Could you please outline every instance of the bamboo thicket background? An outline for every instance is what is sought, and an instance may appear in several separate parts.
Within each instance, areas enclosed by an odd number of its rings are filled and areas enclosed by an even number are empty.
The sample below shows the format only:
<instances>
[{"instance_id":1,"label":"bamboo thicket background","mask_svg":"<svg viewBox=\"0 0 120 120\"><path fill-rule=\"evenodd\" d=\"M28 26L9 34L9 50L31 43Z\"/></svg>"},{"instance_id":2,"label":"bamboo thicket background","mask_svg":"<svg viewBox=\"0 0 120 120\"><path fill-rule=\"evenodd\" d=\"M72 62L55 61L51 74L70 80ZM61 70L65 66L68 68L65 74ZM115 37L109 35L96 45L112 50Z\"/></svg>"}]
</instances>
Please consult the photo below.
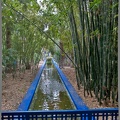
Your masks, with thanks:
<instances>
[{"instance_id":1,"label":"bamboo thicket background","mask_svg":"<svg viewBox=\"0 0 120 120\"><path fill-rule=\"evenodd\" d=\"M79 15L79 26L77 26L78 22L76 18L75 17L74 6L71 4L69 12L70 28L71 26L72 37L74 49L74 54L75 62L77 66L76 69L78 88L80 89L81 83L84 87L84 95L89 95L93 96L94 93L101 105L102 101L109 102L107 101L111 100L114 106L115 103L118 99L118 91L117 87L118 83L118 62L117 58L118 48L117 44L118 42L118 32L117 34L118 26L118 0L77 0L78 11Z\"/></svg>"}]
</instances>

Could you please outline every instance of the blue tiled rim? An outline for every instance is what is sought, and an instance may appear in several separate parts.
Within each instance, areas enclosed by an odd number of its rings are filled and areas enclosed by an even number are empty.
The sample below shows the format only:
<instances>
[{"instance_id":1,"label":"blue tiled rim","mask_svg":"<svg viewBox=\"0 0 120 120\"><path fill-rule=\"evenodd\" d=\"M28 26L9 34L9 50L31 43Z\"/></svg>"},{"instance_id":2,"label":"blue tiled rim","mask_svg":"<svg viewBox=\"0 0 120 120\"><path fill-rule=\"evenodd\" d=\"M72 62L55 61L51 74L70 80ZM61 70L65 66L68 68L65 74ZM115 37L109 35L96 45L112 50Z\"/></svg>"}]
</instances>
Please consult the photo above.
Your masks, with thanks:
<instances>
[{"instance_id":1,"label":"blue tiled rim","mask_svg":"<svg viewBox=\"0 0 120 120\"><path fill-rule=\"evenodd\" d=\"M76 109L81 110L85 110L89 109L83 101L79 96L71 84L68 80L67 78L58 66L56 62L53 60L52 60L54 65L57 70L58 73L60 77L63 82L64 86L65 84L66 89L70 96L76 108ZM41 75L46 63L46 59L43 64L40 68L40 69L31 85L28 90L26 94L18 108L17 111L28 111L30 105L36 89L40 79Z\"/></svg>"},{"instance_id":2,"label":"blue tiled rim","mask_svg":"<svg viewBox=\"0 0 120 120\"><path fill-rule=\"evenodd\" d=\"M31 84L26 94L18 108L17 111L27 111L28 110L31 103L33 97L38 84L43 70L45 66L46 62L46 59L40 68L35 78Z\"/></svg>"},{"instance_id":3,"label":"blue tiled rim","mask_svg":"<svg viewBox=\"0 0 120 120\"><path fill-rule=\"evenodd\" d=\"M76 109L81 110L85 110L89 109L87 105L86 107L86 105L77 93L76 91L68 80L66 76L65 75L58 66L56 62L53 60L52 60L54 65L57 70L59 75L65 86L74 104L76 108Z\"/></svg>"}]
</instances>

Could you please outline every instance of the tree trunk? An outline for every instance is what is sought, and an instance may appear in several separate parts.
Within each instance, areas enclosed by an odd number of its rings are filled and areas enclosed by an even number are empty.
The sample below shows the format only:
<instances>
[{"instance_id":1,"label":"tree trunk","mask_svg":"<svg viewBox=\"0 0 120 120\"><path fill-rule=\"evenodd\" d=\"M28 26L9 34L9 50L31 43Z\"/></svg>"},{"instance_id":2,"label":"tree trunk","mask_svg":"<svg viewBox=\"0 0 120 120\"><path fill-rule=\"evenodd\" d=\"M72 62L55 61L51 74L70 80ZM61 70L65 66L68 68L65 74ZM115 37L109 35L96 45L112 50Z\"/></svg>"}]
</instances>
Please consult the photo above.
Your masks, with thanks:
<instances>
[{"instance_id":1,"label":"tree trunk","mask_svg":"<svg viewBox=\"0 0 120 120\"><path fill-rule=\"evenodd\" d=\"M61 49L60 52L60 68L63 68L64 60L64 55L63 50L62 52L63 48L63 44L60 40L60 46L62 50Z\"/></svg>"},{"instance_id":2,"label":"tree trunk","mask_svg":"<svg viewBox=\"0 0 120 120\"><path fill-rule=\"evenodd\" d=\"M6 23L6 48L9 49L11 48L11 35L10 24L8 23Z\"/></svg>"},{"instance_id":3,"label":"tree trunk","mask_svg":"<svg viewBox=\"0 0 120 120\"><path fill-rule=\"evenodd\" d=\"M6 48L7 50L11 48L11 31L9 22L7 23L6 24ZM10 63L6 63L6 72L10 72L12 69L12 67ZM9 56L9 54L7 53L8 58Z\"/></svg>"}]
</instances>

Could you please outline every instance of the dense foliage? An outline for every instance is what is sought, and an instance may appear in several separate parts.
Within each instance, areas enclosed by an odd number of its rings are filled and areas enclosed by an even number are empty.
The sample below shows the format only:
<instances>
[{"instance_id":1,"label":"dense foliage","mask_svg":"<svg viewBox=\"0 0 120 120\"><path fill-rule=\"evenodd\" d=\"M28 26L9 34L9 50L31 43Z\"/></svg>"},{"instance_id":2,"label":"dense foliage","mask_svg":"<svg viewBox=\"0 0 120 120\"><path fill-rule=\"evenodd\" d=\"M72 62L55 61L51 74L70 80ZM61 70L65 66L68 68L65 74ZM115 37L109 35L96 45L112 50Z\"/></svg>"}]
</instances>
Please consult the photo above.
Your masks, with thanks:
<instances>
[{"instance_id":1,"label":"dense foliage","mask_svg":"<svg viewBox=\"0 0 120 120\"><path fill-rule=\"evenodd\" d=\"M7 66L10 67L15 60L21 64L25 64L27 68L28 66L29 68L29 63L32 62L36 63L37 62L40 60L41 52L43 46L46 47L51 48L52 44L52 42L47 40L50 38L45 38L45 36L40 34L42 33L37 29L40 28L40 30L44 30L43 24L41 16L38 15L39 5L34 0L32 1L27 2L27 0L25 3L21 1L15 0L13 1L9 1L3 2L2 6L2 18L3 24L2 22L3 28L2 27L3 33L3 45L2 49L3 53L3 65L7 67ZM50 44L49 45L49 46L46 45Z\"/></svg>"},{"instance_id":2,"label":"dense foliage","mask_svg":"<svg viewBox=\"0 0 120 120\"><path fill-rule=\"evenodd\" d=\"M68 57L73 64L75 68L76 72L76 78L79 90L84 85L84 95L91 95L91 98L94 93L100 104L104 101L110 100L114 105L118 98L118 89L117 85L118 81L118 71L117 67L118 63L118 45L117 47L118 41L118 0L43 0L39 1L32 0L30 1L28 0L24 2L23 0L4 0L2 4L2 15L3 22L2 26L3 30L3 44L2 48L3 54L3 66L10 67L14 61L18 61L22 64L23 63L28 67L31 62L37 63L40 59L42 48L49 50L59 61L61 66L65 58L65 56Z\"/></svg>"}]
</instances>

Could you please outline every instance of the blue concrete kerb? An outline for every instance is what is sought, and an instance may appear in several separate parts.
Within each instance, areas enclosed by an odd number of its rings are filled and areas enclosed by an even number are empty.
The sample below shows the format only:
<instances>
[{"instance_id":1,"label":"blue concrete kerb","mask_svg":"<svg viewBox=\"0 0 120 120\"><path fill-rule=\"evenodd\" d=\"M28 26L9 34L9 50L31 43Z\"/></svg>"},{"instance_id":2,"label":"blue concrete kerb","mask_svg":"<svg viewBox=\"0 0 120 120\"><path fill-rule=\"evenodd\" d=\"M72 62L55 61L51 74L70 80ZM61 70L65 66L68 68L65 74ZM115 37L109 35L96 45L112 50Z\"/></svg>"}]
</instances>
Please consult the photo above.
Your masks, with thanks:
<instances>
[{"instance_id":1,"label":"blue concrete kerb","mask_svg":"<svg viewBox=\"0 0 120 120\"><path fill-rule=\"evenodd\" d=\"M26 94L18 108L17 111L28 111L30 105L35 92L38 84L40 80L41 75L46 63L46 59L40 68L35 78L31 84Z\"/></svg>"},{"instance_id":2,"label":"blue concrete kerb","mask_svg":"<svg viewBox=\"0 0 120 120\"><path fill-rule=\"evenodd\" d=\"M83 102L82 98L79 96L74 88L68 80L64 73L63 73L55 61L53 59L53 63L58 72L60 77L64 84L72 100L77 110L85 110L89 109L87 105Z\"/></svg>"},{"instance_id":3,"label":"blue concrete kerb","mask_svg":"<svg viewBox=\"0 0 120 120\"><path fill-rule=\"evenodd\" d=\"M85 110L89 109L77 93L76 91L68 80L67 78L61 70L56 62L53 60L53 63L58 72L59 75L61 79L64 84L66 89L67 89L67 91L73 102L77 110ZM37 74L34 80L30 86L26 94L18 108L17 111L28 111L32 100L38 84L40 81L40 79L41 75L46 63L46 62L45 60L43 64L40 68L40 69Z\"/></svg>"}]
</instances>

